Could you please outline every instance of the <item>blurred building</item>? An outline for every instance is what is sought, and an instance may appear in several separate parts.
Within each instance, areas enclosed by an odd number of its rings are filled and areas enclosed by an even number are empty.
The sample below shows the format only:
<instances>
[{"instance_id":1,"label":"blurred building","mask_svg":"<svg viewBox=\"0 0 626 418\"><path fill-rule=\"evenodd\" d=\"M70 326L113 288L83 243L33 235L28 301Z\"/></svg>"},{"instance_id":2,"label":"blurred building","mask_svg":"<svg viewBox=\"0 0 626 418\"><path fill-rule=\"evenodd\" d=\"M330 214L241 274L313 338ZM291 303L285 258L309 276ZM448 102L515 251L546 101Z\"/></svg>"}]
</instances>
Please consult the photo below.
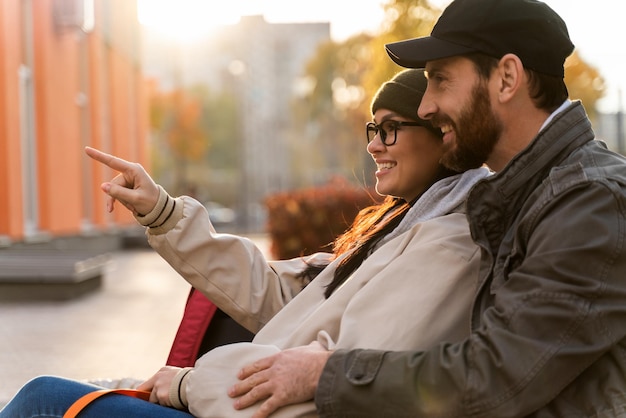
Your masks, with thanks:
<instances>
[{"instance_id":1,"label":"blurred building","mask_svg":"<svg viewBox=\"0 0 626 418\"><path fill-rule=\"evenodd\" d=\"M106 213L104 197L99 184L116 174L92 162L84 155L83 148L89 145L147 165L147 109L140 61L138 20L136 0L2 0L0 6L0 137L0 244L40 242L65 237L99 237L136 223L125 210L119 210L110 215Z\"/></svg>"},{"instance_id":2,"label":"blurred building","mask_svg":"<svg viewBox=\"0 0 626 418\"><path fill-rule=\"evenodd\" d=\"M598 113L593 127L597 137L607 143L608 148L621 154L626 155L626 116L623 112L619 111L614 113Z\"/></svg>"},{"instance_id":3,"label":"blurred building","mask_svg":"<svg viewBox=\"0 0 626 418\"><path fill-rule=\"evenodd\" d=\"M144 33L144 68L147 75L159 80L161 88L170 89L196 85L205 85L232 92L235 96L239 105L239 116L240 138L233 138L233 146L240 148L241 173L239 218L245 223L244 230L263 228L263 220L259 212L263 198L271 193L293 187L291 180L292 166L287 132L292 114L290 106L302 85L305 65L314 55L320 44L330 40L330 23L269 23L261 16L244 16L238 24L225 26L213 36L191 44L181 45L148 31Z\"/></svg>"}]
</instances>

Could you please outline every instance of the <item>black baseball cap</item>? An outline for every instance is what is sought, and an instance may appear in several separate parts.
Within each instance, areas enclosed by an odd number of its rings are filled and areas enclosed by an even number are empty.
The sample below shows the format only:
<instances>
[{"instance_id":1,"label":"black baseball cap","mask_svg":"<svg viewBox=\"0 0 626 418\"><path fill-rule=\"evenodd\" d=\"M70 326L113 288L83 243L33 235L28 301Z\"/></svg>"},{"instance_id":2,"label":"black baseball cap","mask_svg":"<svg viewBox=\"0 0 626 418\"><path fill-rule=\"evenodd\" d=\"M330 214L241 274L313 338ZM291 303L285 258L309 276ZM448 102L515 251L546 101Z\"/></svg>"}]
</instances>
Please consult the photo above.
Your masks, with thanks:
<instances>
[{"instance_id":1,"label":"black baseball cap","mask_svg":"<svg viewBox=\"0 0 626 418\"><path fill-rule=\"evenodd\" d=\"M535 0L454 0L442 13L429 36L411 39L385 45L389 57L398 65L409 68L424 68L428 61L476 52L480 52L498 58L510 53L517 55L525 67L545 74L564 77L564 61L574 49L566 25L559 15L543 2Z\"/></svg>"}]
</instances>

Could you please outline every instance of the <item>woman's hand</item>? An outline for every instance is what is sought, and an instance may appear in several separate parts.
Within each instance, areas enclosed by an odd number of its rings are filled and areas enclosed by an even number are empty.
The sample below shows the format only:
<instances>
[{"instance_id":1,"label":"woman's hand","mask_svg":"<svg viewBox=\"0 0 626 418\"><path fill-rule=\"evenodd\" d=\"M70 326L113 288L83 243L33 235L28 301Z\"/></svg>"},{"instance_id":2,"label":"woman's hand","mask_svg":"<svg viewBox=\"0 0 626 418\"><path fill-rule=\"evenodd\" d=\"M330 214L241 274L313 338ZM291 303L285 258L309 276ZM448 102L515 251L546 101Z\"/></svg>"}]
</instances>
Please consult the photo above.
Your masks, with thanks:
<instances>
[{"instance_id":1,"label":"woman's hand","mask_svg":"<svg viewBox=\"0 0 626 418\"><path fill-rule=\"evenodd\" d=\"M137 387L138 390L149 391L151 392L150 397L150 402L165 406L172 407L173 405L169 397L171 384L175 377L182 369L177 367L169 366L164 366L154 375L149 379L138 386Z\"/></svg>"},{"instance_id":2,"label":"woman's hand","mask_svg":"<svg viewBox=\"0 0 626 418\"><path fill-rule=\"evenodd\" d=\"M155 206L159 197L159 188L153 180L139 163L133 163L95 149L90 147L86 147L85 152L91 158L103 164L120 173L109 182L106 182L101 185L102 190L108 195L107 200L107 210L111 213L114 209L114 204L116 200L122 204L135 215L147 215Z\"/></svg>"}]
</instances>

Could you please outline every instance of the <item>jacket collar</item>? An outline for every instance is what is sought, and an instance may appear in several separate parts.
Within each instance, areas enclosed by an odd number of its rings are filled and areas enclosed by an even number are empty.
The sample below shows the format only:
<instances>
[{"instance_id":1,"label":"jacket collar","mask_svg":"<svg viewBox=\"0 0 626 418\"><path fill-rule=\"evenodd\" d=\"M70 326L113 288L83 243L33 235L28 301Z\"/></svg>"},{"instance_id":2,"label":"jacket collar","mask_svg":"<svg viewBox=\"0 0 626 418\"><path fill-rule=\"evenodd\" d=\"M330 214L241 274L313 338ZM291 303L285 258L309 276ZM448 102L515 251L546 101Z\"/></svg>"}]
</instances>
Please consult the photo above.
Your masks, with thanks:
<instances>
[{"instance_id":1,"label":"jacket collar","mask_svg":"<svg viewBox=\"0 0 626 418\"><path fill-rule=\"evenodd\" d=\"M549 174L552 169L566 159L573 150L594 139L594 134L589 120L581 103L576 101L554 117L538 134L529 145L512 159L503 170L479 182L471 191L467 203L467 211L475 239L480 239L474 230L474 225L487 234L486 238L492 246L497 245L514 219L521 206L535 189Z\"/></svg>"},{"instance_id":2,"label":"jacket collar","mask_svg":"<svg viewBox=\"0 0 626 418\"><path fill-rule=\"evenodd\" d=\"M594 135L589 120L581 103L577 101L570 104L567 108L557 115L544 127L527 147L514 157L500 173L494 179L506 200L514 194L517 194L520 188L534 189L549 173L551 169L565 159L573 150L594 139Z\"/></svg>"}]
</instances>

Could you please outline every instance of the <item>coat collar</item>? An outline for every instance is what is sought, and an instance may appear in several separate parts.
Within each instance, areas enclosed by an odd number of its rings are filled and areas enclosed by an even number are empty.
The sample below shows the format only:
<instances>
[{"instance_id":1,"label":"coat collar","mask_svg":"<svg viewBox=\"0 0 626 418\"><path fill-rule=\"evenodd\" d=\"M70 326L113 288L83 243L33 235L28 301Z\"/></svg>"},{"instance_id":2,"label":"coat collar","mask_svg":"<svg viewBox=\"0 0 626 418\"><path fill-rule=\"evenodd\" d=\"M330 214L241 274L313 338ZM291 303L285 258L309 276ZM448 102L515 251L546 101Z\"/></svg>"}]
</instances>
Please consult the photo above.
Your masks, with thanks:
<instances>
[{"instance_id":1,"label":"coat collar","mask_svg":"<svg viewBox=\"0 0 626 418\"><path fill-rule=\"evenodd\" d=\"M472 229L476 226L487 234L487 239L493 247L498 244L516 216L522 205L547 176L554 167L558 166L576 149L595 138L589 119L581 103L576 101L554 117L538 134L529 145L511 160L502 171L479 182L471 191L467 203L467 211ZM481 238L473 231L475 240ZM492 253L497 248L491 248Z\"/></svg>"}]
</instances>

